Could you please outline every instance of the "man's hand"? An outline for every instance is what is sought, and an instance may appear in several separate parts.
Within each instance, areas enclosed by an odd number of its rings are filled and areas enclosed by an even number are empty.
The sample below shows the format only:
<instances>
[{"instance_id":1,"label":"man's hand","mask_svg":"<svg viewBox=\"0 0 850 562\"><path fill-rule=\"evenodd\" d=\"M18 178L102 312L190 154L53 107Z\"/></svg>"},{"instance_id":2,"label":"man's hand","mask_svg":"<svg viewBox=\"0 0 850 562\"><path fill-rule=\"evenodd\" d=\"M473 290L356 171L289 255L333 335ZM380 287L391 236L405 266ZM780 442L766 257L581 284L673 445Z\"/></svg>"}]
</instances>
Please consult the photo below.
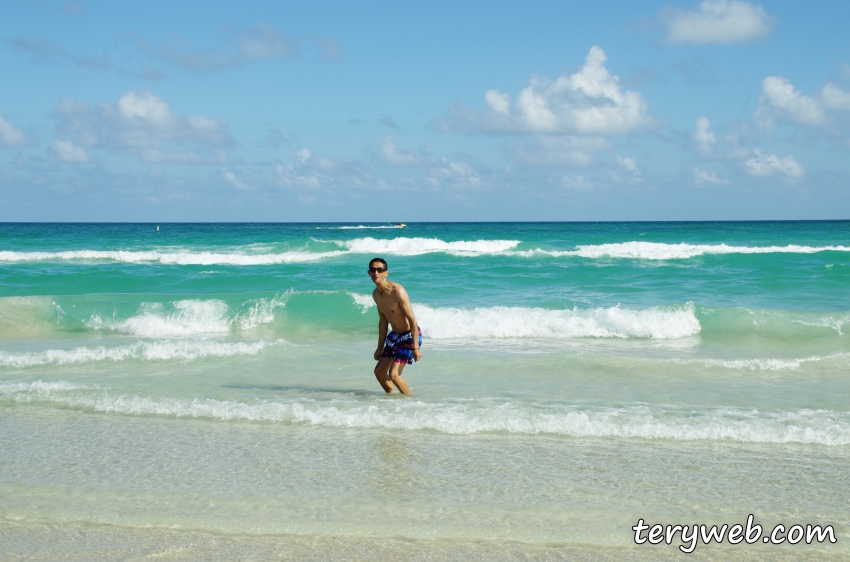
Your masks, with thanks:
<instances>
[{"instance_id":1,"label":"man's hand","mask_svg":"<svg viewBox=\"0 0 850 562\"><path fill-rule=\"evenodd\" d=\"M374 359L376 360L380 360L383 352L383 348L379 348L375 351L374 355Z\"/></svg>"},{"instance_id":2,"label":"man's hand","mask_svg":"<svg viewBox=\"0 0 850 562\"><path fill-rule=\"evenodd\" d=\"M422 353L420 349L414 349L413 352L413 357L416 362L420 362L422 355Z\"/></svg>"}]
</instances>

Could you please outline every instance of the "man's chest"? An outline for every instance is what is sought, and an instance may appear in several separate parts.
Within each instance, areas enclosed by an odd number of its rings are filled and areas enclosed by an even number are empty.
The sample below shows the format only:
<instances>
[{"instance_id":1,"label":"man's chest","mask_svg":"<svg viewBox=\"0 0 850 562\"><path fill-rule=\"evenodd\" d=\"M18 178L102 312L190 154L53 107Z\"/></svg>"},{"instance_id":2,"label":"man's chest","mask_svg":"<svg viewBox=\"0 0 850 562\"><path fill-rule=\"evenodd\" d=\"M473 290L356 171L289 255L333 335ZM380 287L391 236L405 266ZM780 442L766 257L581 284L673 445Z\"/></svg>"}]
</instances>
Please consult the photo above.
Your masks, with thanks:
<instances>
[{"instance_id":1,"label":"man's chest","mask_svg":"<svg viewBox=\"0 0 850 562\"><path fill-rule=\"evenodd\" d=\"M386 315L393 314L399 311L398 300L394 292L385 296L380 294L376 295L376 303L380 311Z\"/></svg>"}]
</instances>

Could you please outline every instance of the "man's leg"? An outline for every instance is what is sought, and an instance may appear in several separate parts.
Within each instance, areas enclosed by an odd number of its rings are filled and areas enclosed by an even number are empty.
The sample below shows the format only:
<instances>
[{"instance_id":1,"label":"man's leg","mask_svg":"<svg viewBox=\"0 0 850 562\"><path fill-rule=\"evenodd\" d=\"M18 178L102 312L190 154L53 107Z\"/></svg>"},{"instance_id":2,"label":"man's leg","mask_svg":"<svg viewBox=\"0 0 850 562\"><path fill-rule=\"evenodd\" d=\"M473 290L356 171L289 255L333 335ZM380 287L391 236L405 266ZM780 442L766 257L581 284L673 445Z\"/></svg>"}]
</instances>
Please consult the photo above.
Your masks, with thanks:
<instances>
[{"instance_id":1,"label":"man's leg","mask_svg":"<svg viewBox=\"0 0 850 562\"><path fill-rule=\"evenodd\" d=\"M389 381L390 378L389 371L393 363L393 358L381 358L378 362L374 370L374 373L378 381L386 393L392 393L394 390Z\"/></svg>"},{"instance_id":2,"label":"man's leg","mask_svg":"<svg viewBox=\"0 0 850 562\"><path fill-rule=\"evenodd\" d=\"M392 382L398 389L402 393L406 395L412 395L409 387L405 380L400 376L407 363L394 362L390 368L390 378Z\"/></svg>"}]
</instances>

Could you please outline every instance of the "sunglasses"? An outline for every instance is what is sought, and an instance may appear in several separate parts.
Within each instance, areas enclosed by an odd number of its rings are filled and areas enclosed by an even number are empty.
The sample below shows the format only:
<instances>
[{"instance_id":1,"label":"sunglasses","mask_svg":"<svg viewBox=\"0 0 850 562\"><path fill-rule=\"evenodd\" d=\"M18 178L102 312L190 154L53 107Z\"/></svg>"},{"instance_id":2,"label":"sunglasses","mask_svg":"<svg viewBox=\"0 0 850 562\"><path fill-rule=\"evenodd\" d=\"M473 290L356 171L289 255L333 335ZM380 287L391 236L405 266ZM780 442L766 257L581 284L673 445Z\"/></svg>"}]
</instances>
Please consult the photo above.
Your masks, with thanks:
<instances>
[{"instance_id":1,"label":"sunglasses","mask_svg":"<svg viewBox=\"0 0 850 562\"><path fill-rule=\"evenodd\" d=\"M369 266L368 271L370 273L382 273L387 271L387 268L381 267L374 268Z\"/></svg>"}]
</instances>

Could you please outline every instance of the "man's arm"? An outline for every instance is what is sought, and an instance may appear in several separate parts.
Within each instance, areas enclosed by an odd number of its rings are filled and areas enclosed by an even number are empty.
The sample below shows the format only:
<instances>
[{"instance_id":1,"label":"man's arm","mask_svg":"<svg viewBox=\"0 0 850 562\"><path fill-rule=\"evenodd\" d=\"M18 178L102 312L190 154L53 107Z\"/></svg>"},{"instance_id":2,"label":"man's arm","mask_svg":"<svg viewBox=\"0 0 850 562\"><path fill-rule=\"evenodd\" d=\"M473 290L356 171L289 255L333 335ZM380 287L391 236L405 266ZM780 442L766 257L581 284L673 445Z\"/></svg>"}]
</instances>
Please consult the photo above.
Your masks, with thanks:
<instances>
[{"instance_id":1,"label":"man's arm","mask_svg":"<svg viewBox=\"0 0 850 562\"><path fill-rule=\"evenodd\" d=\"M388 320L380 310L378 310L379 314L379 333L378 346L376 351L374 355L374 360L379 360L382 354L388 330Z\"/></svg>"},{"instance_id":2,"label":"man's arm","mask_svg":"<svg viewBox=\"0 0 850 562\"><path fill-rule=\"evenodd\" d=\"M414 360L419 361L422 355L419 349L418 326L409 297L405 289L399 286L398 291L398 298L401 309L409 324L412 336L413 354Z\"/></svg>"}]
</instances>

